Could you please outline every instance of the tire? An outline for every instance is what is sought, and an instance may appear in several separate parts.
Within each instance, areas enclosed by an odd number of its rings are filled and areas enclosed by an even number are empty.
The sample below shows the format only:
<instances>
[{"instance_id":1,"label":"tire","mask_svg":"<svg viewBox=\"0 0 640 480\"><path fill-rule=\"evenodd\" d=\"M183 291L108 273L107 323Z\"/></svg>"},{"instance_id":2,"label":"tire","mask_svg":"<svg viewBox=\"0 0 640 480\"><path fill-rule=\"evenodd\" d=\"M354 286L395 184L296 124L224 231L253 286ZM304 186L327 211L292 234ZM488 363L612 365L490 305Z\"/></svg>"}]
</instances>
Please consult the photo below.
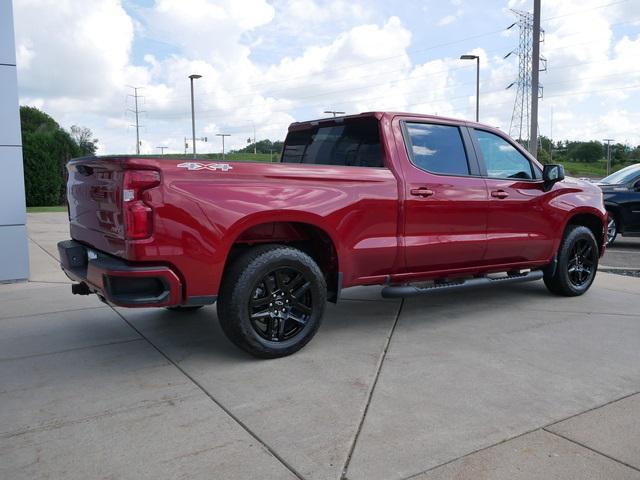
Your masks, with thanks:
<instances>
[{"instance_id":1,"label":"tire","mask_svg":"<svg viewBox=\"0 0 640 480\"><path fill-rule=\"evenodd\" d=\"M576 225L570 225L566 231L557 254L557 265L554 274L546 273L543 281L550 292L563 296L578 296L584 294L592 284L597 271L599 255L598 245L592 232L587 227Z\"/></svg>"},{"instance_id":2,"label":"tire","mask_svg":"<svg viewBox=\"0 0 640 480\"><path fill-rule=\"evenodd\" d=\"M220 324L227 337L238 347L257 357L264 358L276 358L293 354L309 342L319 328L324 312L327 294L326 282L321 270L311 257L299 250L281 245L263 245L251 249L236 259L224 274L217 305Z\"/></svg>"},{"instance_id":3,"label":"tire","mask_svg":"<svg viewBox=\"0 0 640 480\"><path fill-rule=\"evenodd\" d=\"M195 306L177 305L178 306L166 307L167 311L168 310L176 312L183 312L181 313L192 312L196 311L204 307L201 305Z\"/></svg>"},{"instance_id":4,"label":"tire","mask_svg":"<svg viewBox=\"0 0 640 480\"><path fill-rule=\"evenodd\" d=\"M608 223L607 228L607 246L611 246L616 239L619 231L618 226L618 221L612 213L609 213Z\"/></svg>"}]
</instances>

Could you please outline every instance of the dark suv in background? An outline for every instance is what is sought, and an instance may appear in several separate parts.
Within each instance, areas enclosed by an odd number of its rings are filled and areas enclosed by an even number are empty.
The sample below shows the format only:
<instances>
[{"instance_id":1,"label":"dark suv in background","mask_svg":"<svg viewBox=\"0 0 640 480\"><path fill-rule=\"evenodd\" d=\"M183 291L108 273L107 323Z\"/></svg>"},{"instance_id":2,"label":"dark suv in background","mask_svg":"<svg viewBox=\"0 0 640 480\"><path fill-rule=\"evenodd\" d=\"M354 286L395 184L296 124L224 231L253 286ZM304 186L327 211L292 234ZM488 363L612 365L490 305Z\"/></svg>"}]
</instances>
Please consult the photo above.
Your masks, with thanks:
<instances>
[{"instance_id":1,"label":"dark suv in background","mask_svg":"<svg viewBox=\"0 0 640 480\"><path fill-rule=\"evenodd\" d=\"M618 235L627 236L640 236L640 164L635 164L624 168L602 179L598 184L603 191L605 206L609 215L607 236L609 246L613 243Z\"/></svg>"}]
</instances>

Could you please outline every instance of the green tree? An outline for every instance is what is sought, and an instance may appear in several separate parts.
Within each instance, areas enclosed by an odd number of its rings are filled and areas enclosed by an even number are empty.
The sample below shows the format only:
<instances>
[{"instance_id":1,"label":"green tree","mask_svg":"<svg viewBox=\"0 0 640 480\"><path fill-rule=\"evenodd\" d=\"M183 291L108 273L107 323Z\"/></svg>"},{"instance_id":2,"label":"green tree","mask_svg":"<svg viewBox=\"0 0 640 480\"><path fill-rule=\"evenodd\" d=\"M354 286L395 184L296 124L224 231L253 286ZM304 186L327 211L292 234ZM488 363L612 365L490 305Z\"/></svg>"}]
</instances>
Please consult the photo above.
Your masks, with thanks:
<instances>
[{"instance_id":1,"label":"green tree","mask_svg":"<svg viewBox=\"0 0 640 480\"><path fill-rule=\"evenodd\" d=\"M97 149L97 145L98 139L93 138L93 133L89 128L85 127L81 127L76 125L72 125L71 129L71 135L74 140L80 149L82 155L88 156L89 155L95 155Z\"/></svg>"},{"instance_id":2,"label":"green tree","mask_svg":"<svg viewBox=\"0 0 640 480\"><path fill-rule=\"evenodd\" d=\"M581 162L593 163L603 158L603 146L601 142L597 141L591 141L585 142L577 141L573 141L567 143L567 157L571 160Z\"/></svg>"},{"instance_id":3,"label":"green tree","mask_svg":"<svg viewBox=\"0 0 640 480\"><path fill-rule=\"evenodd\" d=\"M241 149L230 152L233 153L254 153L254 145L256 153L268 154L271 152L278 154L282 151L283 145L283 141L273 141L267 139L261 140L254 143L250 143L245 147Z\"/></svg>"},{"instance_id":4,"label":"green tree","mask_svg":"<svg viewBox=\"0 0 640 480\"><path fill-rule=\"evenodd\" d=\"M68 132L61 128L55 120L45 113L36 108L22 106L20 110L23 150L23 160L26 196L27 206L38 206L59 205L64 203L65 197L66 164L70 158L82 155L82 151Z\"/></svg>"}]
</instances>

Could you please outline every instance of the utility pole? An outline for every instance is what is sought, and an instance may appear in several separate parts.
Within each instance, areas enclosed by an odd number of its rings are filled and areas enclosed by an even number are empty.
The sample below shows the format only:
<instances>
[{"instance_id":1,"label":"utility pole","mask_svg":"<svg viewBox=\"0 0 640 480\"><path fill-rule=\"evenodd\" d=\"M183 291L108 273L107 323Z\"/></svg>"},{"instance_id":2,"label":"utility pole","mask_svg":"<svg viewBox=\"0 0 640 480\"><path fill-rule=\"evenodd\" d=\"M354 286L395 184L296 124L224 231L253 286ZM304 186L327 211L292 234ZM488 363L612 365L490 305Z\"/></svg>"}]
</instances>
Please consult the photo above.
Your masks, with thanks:
<instances>
[{"instance_id":1,"label":"utility pole","mask_svg":"<svg viewBox=\"0 0 640 480\"><path fill-rule=\"evenodd\" d=\"M229 134L220 133L215 135L218 136L222 137L222 160L224 163L225 157L225 137L227 137L231 135Z\"/></svg>"},{"instance_id":2,"label":"utility pole","mask_svg":"<svg viewBox=\"0 0 640 480\"><path fill-rule=\"evenodd\" d=\"M256 135L256 133L255 124L252 124L253 128L253 137L254 151L254 155L257 155Z\"/></svg>"},{"instance_id":3,"label":"utility pole","mask_svg":"<svg viewBox=\"0 0 640 480\"><path fill-rule=\"evenodd\" d=\"M538 141L538 108L539 88L540 36L541 0L534 0L533 27L532 58L531 75L532 79L531 92L531 120L530 131L529 150L533 157L537 159Z\"/></svg>"},{"instance_id":4,"label":"utility pole","mask_svg":"<svg viewBox=\"0 0 640 480\"><path fill-rule=\"evenodd\" d=\"M161 155L164 155L164 150L168 148L169 147L163 146L159 146L155 148L162 150L161 151Z\"/></svg>"},{"instance_id":5,"label":"utility pole","mask_svg":"<svg viewBox=\"0 0 640 480\"><path fill-rule=\"evenodd\" d=\"M194 79L199 79L203 75L193 74L188 77L190 80L191 102L192 129L192 142L193 158L196 159L196 149L195 128L195 124L194 101L194 88L193 83Z\"/></svg>"},{"instance_id":6,"label":"utility pole","mask_svg":"<svg viewBox=\"0 0 640 480\"><path fill-rule=\"evenodd\" d=\"M611 165L610 145L610 143L615 140L613 139L603 139L603 141L607 143L607 176L610 175Z\"/></svg>"},{"instance_id":7,"label":"utility pole","mask_svg":"<svg viewBox=\"0 0 640 480\"><path fill-rule=\"evenodd\" d=\"M329 110L327 111L322 112L324 113L328 113L333 114L334 119L337 115L342 115L346 113L347 112L341 111L337 111Z\"/></svg>"},{"instance_id":8,"label":"utility pole","mask_svg":"<svg viewBox=\"0 0 640 480\"><path fill-rule=\"evenodd\" d=\"M553 138L553 116L554 112L553 109L553 105L551 108L550 129L550 139L551 143L550 150L550 163L553 163L553 151L554 147Z\"/></svg>"},{"instance_id":9,"label":"utility pole","mask_svg":"<svg viewBox=\"0 0 640 480\"><path fill-rule=\"evenodd\" d=\"M132 89L134 92L133 96L132 94L127 95L134 98L134 103L135 109L126 109L135 114L136 141L136 154L139 155L140 153L139 123L139 114L145 112L139 111L138 106L138 98L143 98L138 95L138 90L142 89L141 87L127 86Z\"/></svg>"}]
</instances>

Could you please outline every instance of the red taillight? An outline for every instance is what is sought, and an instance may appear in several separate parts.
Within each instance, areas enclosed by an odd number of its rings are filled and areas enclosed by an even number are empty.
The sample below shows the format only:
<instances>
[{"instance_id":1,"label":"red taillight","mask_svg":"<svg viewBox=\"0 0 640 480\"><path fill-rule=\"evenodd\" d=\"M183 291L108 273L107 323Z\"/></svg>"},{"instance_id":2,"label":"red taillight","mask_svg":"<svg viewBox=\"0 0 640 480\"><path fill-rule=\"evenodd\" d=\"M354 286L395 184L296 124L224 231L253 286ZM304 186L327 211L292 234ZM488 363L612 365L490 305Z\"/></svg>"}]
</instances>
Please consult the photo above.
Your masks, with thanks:
<instances>
[{"instance_id":1,"label":"red taillight","mask_svg":"<svg viewBox=\"0 0 640 480\"><path fill-rule=\"evenodd\" d=\"M152 233L153 229L153 209L144 200L142 196L143 192L160 184L160 175L158 171L150 170L127 170L124 172L123 185L123 196L122 200L125 229L125 237L128 239L141 239L149 237Z\"/></svg>"}]
</instances>

